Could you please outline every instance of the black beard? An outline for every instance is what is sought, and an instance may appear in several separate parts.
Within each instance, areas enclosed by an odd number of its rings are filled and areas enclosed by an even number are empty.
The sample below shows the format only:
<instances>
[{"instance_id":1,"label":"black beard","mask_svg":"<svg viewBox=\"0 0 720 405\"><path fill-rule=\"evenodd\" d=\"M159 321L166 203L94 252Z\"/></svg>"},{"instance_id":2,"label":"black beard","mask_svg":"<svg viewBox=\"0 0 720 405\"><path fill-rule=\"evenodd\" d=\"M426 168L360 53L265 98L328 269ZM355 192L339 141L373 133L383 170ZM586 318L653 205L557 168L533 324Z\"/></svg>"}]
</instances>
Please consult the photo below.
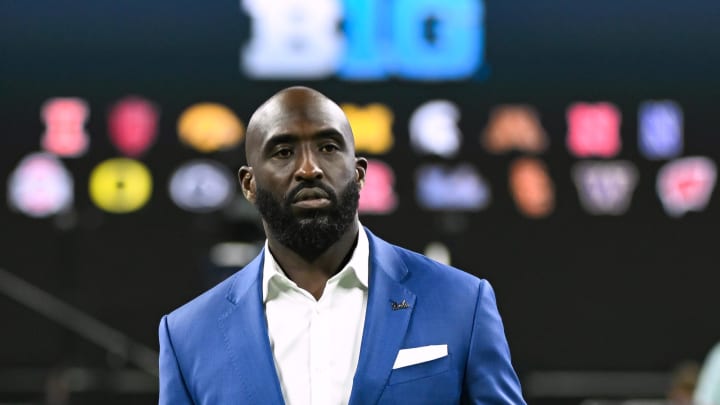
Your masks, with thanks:
<instances>
[{"instance_id":1,"label":"black beard","mask_svg":"<svg viewBox=\"0 0 720 405\"><path fill-rule=\"evenodd\" d=\"M341 193L339 198L333 191L321 183L304 183L289 192L282 202L273 197L271 193L256 185L256 206L268 227L268 230L276 240L309 262L313 261L340 239L353 222L358 208L359 196L359 184L351 180ZM293 213L291 204L294 197L302 188L315 187L322 189L328 194L331 204L329 208L309 211L306 215L297 216Z\"/></svg>"}]
</instances>

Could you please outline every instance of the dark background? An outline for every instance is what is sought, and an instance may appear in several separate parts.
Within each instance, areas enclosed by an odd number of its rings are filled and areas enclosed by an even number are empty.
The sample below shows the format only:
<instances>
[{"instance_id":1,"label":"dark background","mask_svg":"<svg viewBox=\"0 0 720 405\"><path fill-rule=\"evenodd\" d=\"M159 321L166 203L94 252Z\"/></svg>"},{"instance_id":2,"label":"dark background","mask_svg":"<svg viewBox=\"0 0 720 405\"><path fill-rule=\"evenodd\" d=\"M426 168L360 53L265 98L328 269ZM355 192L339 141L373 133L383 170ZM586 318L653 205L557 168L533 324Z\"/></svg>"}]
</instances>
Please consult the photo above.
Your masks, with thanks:
<instances>
[{"instance_id":1,"label":"dark background","mask_svg":"<svg viewBox=\"0 0 720 405\"><path fill-rule=\"evenodd\" d=\"M173 170L184 161L201 157L216 159L234 171L244 162L241 147L204 156L178 142L176 121L185 108L199 101L215 101L231 107L245 123L256 106L280 88L295 84L311 85L339 102L385 102L395 113L393 150L376 158L391 164L397 176L398 210L390 216L363 216L360 220L382 238L418 251L432 241L441 241L451 249L454 265L491 281L495 287L515 365L522 379L538 371L566 370L667 372L683 360L700 360L720 335L717 229L719 210L714 195L706 211L668 219L654 190L657 171L665 162L649 161L637 152L637 108L644 99L673 99L684 108L685 156L703 155L717 161L720 153L718 101L720 54L720 3L713 1L486 1L486 66L471 80L453 83L427 83L396 80L366 83L344 82L334 78L321 81L252 81L238 67L238 51L249 36L248 20L236 1L4 1L0 2L0 190L6 194L8 176L23 156L39 150L44 126L39 116L42 103L50 97L77 96L87 100L91 111L86 127L92 139L88 155L63 161L74 175L76 226L61 230L57 218L31 219L0 205L0 266L152 348L157 348L156 328L160 317L219 281L227 272L209 265L209 247L221 241L259 241L263 237L256 224L229 219L224 213L194 214L184 212L170 201L166 185ZM611 101L622 111L622 151L617 158L630 160L641 172L630 210L620 217L593 217L582 210L569 172L576 160L565 148L565 108L576 101ZM494 202L485 210L473 214L427 212L415 203L415 170L423 163L438 160L411 152L406 125L415 108L432 99L449 99L461 107L462 152L450 162L472 162L491 184ZM159 140L142 158L156 182L151 200L139 211L123 215L108 214L93 206L86 191L90 172L100 161L120 155L107 138L106 111L116 100L134 93L154 101L161 109ZM492 106L505 103L529 103L537 108L552 145L538 157L546 163L556 187L557 206L553 215L541 220L527 219L517 212L506 185L509 162L520 154L489 155L478 142ZM47 369L78 366L99 369L134 367L10 299L0 296L0 370ZM0 393L0 399L42 399L39 393ZM135 398L129 402L154 401L149 394ZM95 393L106 400L120 394Z\"/></svg>"}]
</instances>

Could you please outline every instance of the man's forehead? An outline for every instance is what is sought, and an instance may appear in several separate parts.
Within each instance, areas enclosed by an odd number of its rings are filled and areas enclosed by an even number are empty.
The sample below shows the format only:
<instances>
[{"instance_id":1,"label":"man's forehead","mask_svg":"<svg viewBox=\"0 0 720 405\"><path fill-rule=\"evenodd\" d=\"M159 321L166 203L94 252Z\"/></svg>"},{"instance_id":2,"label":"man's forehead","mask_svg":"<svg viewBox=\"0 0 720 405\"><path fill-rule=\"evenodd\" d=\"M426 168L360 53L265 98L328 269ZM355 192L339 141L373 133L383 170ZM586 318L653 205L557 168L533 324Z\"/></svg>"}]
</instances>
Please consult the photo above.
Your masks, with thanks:
<instances>
[{"instance_id":1,"label":"man's forehead","mask_svg":"<svg viewBox=\"0 0 720 405\"><path fill-rule=\"evenodd\" d=\"M300 134L296 132L308 131L313 132L326 132L334 130L352 142L352 133L347 118L341 108L331 100L316 92L297 91L278 94L261 106L252 117L248 130L248 142L259 146L274 135Z\"/></svg>"},{"instance_id":2,"label":"man's forehead","mask_svg":"<svg viewBox=\"0 0 720 405\"><path fill-rule=\"evenodd\" d=\"M341 122L346 120L345 114L340 107L331 100L321 94L312 92L303 92L297 91L293 92L282 93L270 99L264 106L265 111L263 115L269 115L272 119L279 120L292 120L302 118L315 121L327 120L328 121L337 121Z\"/></svg>"},{"instance_id":3,"label":"man's forehead","mask_svg":"<svg viewBox=\"0 0 720 405\"><path fill-rule=\"evenodd\" d=\"M333 126L340 127L346 120L344 113L340 110L333 109L328 103L312 103L301 105L285 105L280 102L275 105L270 107L265 113L265 128L274 128L296 126L304 124L308 124L316 126Z\"/></svg>"}]
</instances>

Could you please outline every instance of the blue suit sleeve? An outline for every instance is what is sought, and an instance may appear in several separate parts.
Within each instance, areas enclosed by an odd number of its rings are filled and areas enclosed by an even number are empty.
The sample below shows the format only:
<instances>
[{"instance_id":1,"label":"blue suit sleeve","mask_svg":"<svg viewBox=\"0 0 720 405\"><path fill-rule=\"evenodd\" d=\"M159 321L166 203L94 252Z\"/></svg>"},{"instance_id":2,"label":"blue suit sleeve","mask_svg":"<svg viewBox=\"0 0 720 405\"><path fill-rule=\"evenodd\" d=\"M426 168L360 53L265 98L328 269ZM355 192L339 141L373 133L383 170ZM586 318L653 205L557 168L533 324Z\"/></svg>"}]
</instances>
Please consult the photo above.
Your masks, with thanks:
<instances>
[{"instance_id":1,"label":"blue suit sleeve","mask_svg":"<svg viewBox=\"0 0 720 405\"><path fill-rule=\"evenodd\" d=\"M482 280L479 289L475 312L474 321L463 388L462 403L467 404L498 405L503 404L524 405L520 384L511 362L509 349L506 339L502 322L496 304L495 296L491 286L487 281Z\"/></svg>"},{"instance_id":2,"label":"blue suit sleeve","mask_svg":"<svg viewBox=\"0 0 720 405\"><path fill-rule=\"evenodd\" d=\"M189 394L183 377L181 373L171 338L166 315L161 320L158 333L160 346L159 364L160 380L159 405L177 405L194 404Z\"/></svg>"}]
</instances>

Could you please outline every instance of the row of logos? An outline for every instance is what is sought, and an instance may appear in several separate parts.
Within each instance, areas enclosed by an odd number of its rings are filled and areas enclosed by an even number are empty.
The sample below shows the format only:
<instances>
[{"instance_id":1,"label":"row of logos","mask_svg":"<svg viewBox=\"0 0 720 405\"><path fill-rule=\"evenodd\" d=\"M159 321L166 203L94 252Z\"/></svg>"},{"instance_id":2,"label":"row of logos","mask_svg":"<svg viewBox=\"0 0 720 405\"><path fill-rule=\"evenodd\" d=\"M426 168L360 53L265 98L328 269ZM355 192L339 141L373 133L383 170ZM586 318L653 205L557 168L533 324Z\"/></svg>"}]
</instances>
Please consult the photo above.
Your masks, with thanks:
<instances>
[{"instance_id":1,"label":"row of logos","mask_svg":"<svg viewBox=\"0 0 720 405\"><path fill-rule=\"evenodd\" d=\"M43 152L28 155L20 161L8 180L8 202L13 209L32 217L47 217L70 210L74 203L75 188L72 175L57 156ZM415 173L415 195L417 203L421 208L432 211L456 211L475 212L483 210L491 204L493 194L489 183L471 163L453 164L427 164L419 166ZM623 215L630 206L639 176L637 168L630 161L612 160L583 160L572 167L572 178L577 190L580 203L588 213L595 215ZM150 170L138 160L127 158L113 158L100 163L90 172L88 188L90 199L101 210L119 214L137 211L147 204L153 193L154 182ZM198 159L181 164L170 177L167 187L171 200L183 210L201 213L223 209L237 196L237 180L227 167L213 160ZM657 194L667 215L678 218L689 211L701 211L706 208L715 186L717 170L714 161L705 157L683 157L663 164L657 175L656 185ZM508 186L519 213L531 218L544 218L555 210L555 186L544 163L535 157L522 157L511 161L508 172ZM368 163L367 179L361 193L359 211L364 214L389 215L398 208L398 196L395 190L395 173L390 164L372 158Z\"/></svg>"},{"instance_id":2,"label":"row of logos","mask_svg":"<svg viewBox=\"0 0 720 405\"><path fill-rule=\"evenodd\" d=\"M572 155L579 158L615 158L621 151L621 111L610 102L586 103L580 102L569 105L566 114L567 128L566 147ZM543 153L549 146L549 140L536 110L530 105L500 105L491 111L486 127L481 131L480 140L489 153L499 154L514 150L535 154ZM235 147L243 140L245 125L229 107L215 103L199 103L189 107L181 113L177 123L177 134L183 143L202 153ZM462 112L455 103L447 100L431 100L417 107L409 119L408 131L412 148L419 154L430 154L452 159L460 152L464 136L458 126ZM683 153L683 111L676 102L669 100L651 100L640 104L638 112L638 149L645 158L655 160L677 158ZM46 151L62 157L79 157L87 151L90 140L84 127L90 113L88 103L78 98L52 98L43 105L41 115L46 127L41 144ZM139 157L153 145L157 135L159 111L155 104L140 97L131 96L121 100L111 107L108 117L108 132L110 139L121 154L133 158ZM379 102L361 106L347 103L341 105L349 119L354 133L357 152L381 155L390 151L394 143L394 114L390 107Z\"/></svg>"}]
</instances>

